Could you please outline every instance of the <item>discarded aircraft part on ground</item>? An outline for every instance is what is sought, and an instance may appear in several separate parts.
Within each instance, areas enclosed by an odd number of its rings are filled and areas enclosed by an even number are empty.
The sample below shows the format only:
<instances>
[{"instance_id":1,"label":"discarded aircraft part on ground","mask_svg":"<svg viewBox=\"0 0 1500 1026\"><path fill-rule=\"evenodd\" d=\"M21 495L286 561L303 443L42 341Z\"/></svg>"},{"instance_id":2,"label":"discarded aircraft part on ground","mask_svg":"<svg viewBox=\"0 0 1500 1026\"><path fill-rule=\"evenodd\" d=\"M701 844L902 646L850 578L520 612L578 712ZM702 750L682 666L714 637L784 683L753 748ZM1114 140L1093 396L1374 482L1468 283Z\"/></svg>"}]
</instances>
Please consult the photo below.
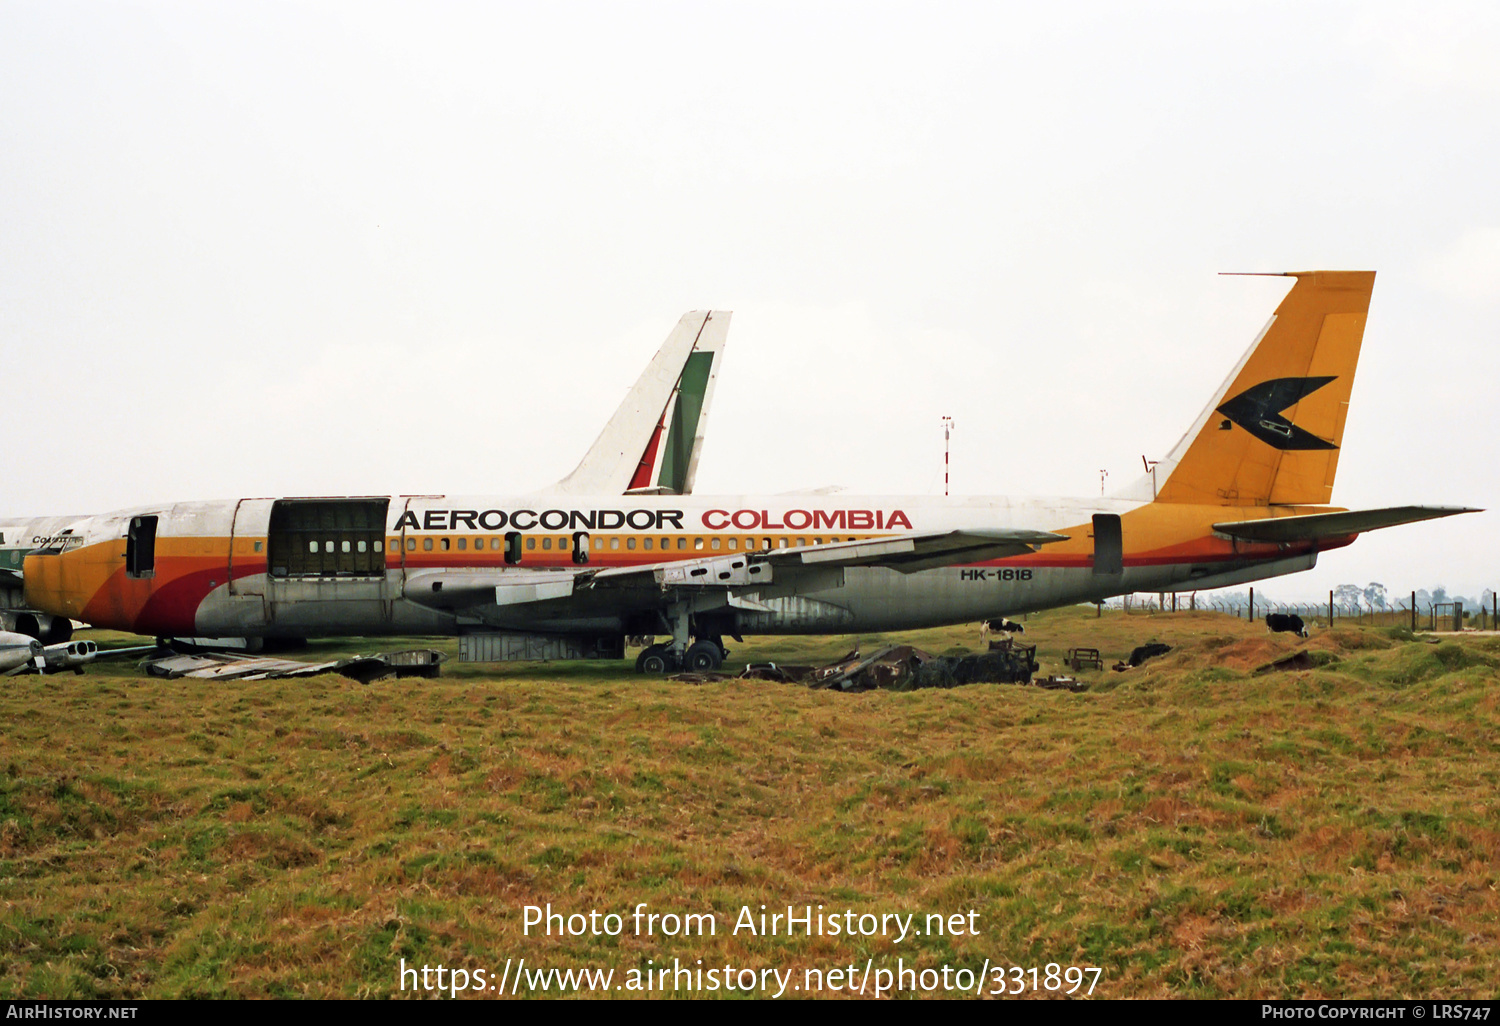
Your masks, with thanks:
<instances>
[{"instance_id":1,"label":"discarded aircraft part on ground","mask_svg":"<svg viewBox=\"0 0 1500 1026\"><path fill-rule=\"evenodd\" d=\"M32 636L13 632L0 632L0 675L10 676L26 672L41 670L45 667L44 645Z\"/></svg>"},{"instance_id":2,"label":"discarded aircraft part on ground","mask_svg":"<svg viewBox=\"0 0 1500 1026\"><path fill-rule=\"evenodd\" d=\"M780 664L771 662L763 664L748 664L739 675L739 679L759 680L789 683L800 683L811 676L816 668L810 665Z\"/></svg>"},{"instance_id":3,"label":"discarded aircraft part on ground","mask_svg":"<svg viewBox=\"0 0 1500 1026\"><path fill-rule=\"evenodd\" d=\"M391 676L400 677L414 676L437 677L443 654L434 650L407 650L398 652L313 663L262 656L241 656L216 652L178 653L145 660L141 666L148 676L171 679L186 677L213 680L250 680L303 678L331 672L365 683Z\"/></svg>"},{"instance_id":4,"label":"discarded aircraft part on ground","mask_svg":"<svg viewBox=\"0 0 1500 1026\"><path fill-rule=\"evenodd\" d=\"M460 635L458 653L459 662L549 661L591 659L618 659L624 656L624 636L615 634L605 635L549 634L502 632L476 632Z\"/></svg>"},{"instance_id":5,"label":"discarded aircraft part on ground","mask_svg":"<svg viewBox=\"0 0 1500 1026\"><path fill-rule=\"evenodd\" d=\"M1067 650L1065 664L1075 672L1088 668L1104 670L1104 662L1099 649L1095 648L1080 647Z\"/></svg>"},{"instance_id":6,"label":"discarded aircraft part on ground","mask_svg":"<svg viewBox=\"0 0 1500 1026\"><path fill-rule=\"evenodd\" d=\"M90 640L73 640L47 646L44 651L46 663L44 673L57 673L70 669L76 674L83 674L85 665L93 661L99 653L98 645Z\"/></svg>"},{"instance_id":7,"label":"discarded aircraft part on ground","mask_svg":"<svg viewBox=\"0 0 1500 1026\"><path fill-rule=\"evenodd\" d=\"M1002 683L1029 684L1038 666L1035 660L1036 646L1023 646L1013 645L1009 647L996 647L975 655L938 657L922 664L908 683L909 688L948 688L978 683Z\"/></svg>"},{"instance_id":8,"label":"discarded aircraft part on ground","mask_svg":"<svg viewBox=\"0 0 1500 1026\"><path fill-rule=\"evenodd\" d=\"M1043 689L1054 690L1065 690L1075 693L1081 693L1088 690L1089 685L1074 678L1061 675L1055 675L1046 677L1034 679L1032 685Z\"/></svg>"},{"instance_id":9,"label":"discarded aircraft part on ground","mask_svg":"<svg viewBox=\"0 0 1500 1026\"><path fill-rule=\"evenodd\" d=\"M807 684L814 688L833 688L844 691L861 691L874 689L903 690L934 687L945 688L974 683L1027 683L1037 668L1034 646L1017 646L1007 639L982 653L960 656L937 656L908 645L885 647L867 657L861 657L857 651L813 673Z\"/></svg>"},{"instance_id":10,"label":"discarded aircraft part on ground","mask_svg":"<svg viewBox=\"0 0 1500 1026\"><path fill-rule=\"evenodd\" d=\"M722 682L735 679L733 675L719 672L696 672L686 671L668 675L665 679L676 682L698 684Z\"/></svg>"}]
</instances>

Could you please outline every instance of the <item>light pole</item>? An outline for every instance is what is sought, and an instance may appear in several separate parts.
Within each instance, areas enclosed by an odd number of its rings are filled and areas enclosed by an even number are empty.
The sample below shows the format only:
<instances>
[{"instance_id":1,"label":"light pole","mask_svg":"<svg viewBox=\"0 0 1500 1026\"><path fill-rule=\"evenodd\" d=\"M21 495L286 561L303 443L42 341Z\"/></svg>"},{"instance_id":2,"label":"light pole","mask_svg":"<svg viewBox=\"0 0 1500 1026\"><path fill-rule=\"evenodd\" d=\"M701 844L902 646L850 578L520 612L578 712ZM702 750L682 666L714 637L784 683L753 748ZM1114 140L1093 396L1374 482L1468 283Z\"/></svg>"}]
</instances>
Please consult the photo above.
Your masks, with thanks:
<instances>
[{"instance_id":1,"label":"light pole","mask_svg":"<svg viewBox=\"0 0 1500 1026\"><path fill-rule=\"evenodd\" d=\"M955 425L952 416L943 416L941 420L943 425L945 446L944 461L944 494L946 498L949 494L949 454L951 433Z\"/></svg>"}]
</instances>

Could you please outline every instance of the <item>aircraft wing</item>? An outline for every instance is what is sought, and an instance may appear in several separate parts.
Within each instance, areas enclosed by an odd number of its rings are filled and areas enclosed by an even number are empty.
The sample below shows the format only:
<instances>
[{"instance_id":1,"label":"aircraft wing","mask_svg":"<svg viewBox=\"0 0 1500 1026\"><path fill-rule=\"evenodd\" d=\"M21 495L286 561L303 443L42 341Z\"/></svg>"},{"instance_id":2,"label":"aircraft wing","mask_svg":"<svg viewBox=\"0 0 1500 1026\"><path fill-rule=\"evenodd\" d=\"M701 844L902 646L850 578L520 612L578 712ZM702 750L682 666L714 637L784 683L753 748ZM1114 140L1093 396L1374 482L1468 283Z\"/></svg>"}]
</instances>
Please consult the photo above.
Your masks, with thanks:
<instances>
[{"instance_id":1,"label":"aircraft wing","mask_svg":"<svg viewBox=\"0 0 1500 1026\"><path fill-rule=\"evenodd\" d=\"M996 529L907 534L888 538L763 551L757 555L774 566L809 566L826 567L881 566L908 573L962 563L977 562L1034 552L1040 545L1067 540L1066 536L1035 530Z\"/></svg>"},{"instance_id":2,"label":"aircraft wing","mask_svg":"<svg viewBox=\"0 0 1500 1026\"><path fill-rule=\"evenodd\" d=\"M623 608L638 609L658 605L661 592L674 587L701 587L740 590L768 586L779 576L783 579L821 570L880 566L906 573L1033 552L1040 545L1063 540L1067 537L1038 530L993 530L908 533L879 539L737 553L718 553L695 559L670 561L626 567L481 570L458 568L409 573L404 593L411 600L430 607L454 611L485 606L511 607L574 600L596 608L614 593ZM628 601L621 593L631 591L639 593Z\"/></svg>"},{"instance_id":3,"label":"aircraft wing","mask_svg":"<svg viewBox=\"0 0 1500 1026\"><path fill-rule=\"evenodd\" d=\"M22 573L18 571L7 569L0 569L0 588L22 588L24 581Z\"/></svg>"},{"instance_id":4,"label":"aircraft wing","mask_svg":"<svg viewBox=\"0 0 1500 1026\"><path fill-rule=\"evenodd\" d=\"M1371 510L1349 511L1215 523L1214 530L1241 540L1261 542L1286 543L1347 536L1371 530L1481 510L1464 507L1404 506Z\"/></svg>"}]
</instances>

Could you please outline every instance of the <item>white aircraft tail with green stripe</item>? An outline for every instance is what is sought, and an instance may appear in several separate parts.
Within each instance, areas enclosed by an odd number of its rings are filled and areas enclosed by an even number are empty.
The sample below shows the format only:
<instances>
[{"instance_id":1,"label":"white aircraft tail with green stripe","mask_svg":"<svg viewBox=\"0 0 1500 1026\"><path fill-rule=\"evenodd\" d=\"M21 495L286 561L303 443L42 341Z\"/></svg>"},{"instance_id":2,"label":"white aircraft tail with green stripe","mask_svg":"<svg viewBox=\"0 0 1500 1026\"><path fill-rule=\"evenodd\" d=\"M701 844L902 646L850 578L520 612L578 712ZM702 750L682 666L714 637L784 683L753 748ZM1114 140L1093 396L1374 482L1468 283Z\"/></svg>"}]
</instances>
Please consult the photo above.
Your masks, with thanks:
<instances>
[{"instance_id":1,"label":"white aircraft tail with green stripe","mask_svg":"<svg viewBox=\"0 0 1500 1026\"><path fill-rule=\"evenodd\" d=\"M729 311L694 311L684 315L573 472L546 491L573 494L639 494L690 495L702 447L705 428L730 320Z\"/></svg>"}]
</instances>

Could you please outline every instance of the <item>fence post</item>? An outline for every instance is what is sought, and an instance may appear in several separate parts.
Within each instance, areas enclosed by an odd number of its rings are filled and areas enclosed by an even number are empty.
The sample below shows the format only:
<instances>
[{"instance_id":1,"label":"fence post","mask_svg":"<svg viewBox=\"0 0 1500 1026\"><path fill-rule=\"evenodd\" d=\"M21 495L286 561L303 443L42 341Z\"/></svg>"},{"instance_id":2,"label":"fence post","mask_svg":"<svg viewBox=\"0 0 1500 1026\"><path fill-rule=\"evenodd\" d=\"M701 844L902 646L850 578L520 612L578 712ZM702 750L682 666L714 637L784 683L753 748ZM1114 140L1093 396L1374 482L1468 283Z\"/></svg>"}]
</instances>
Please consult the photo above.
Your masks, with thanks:
<instances>
[{"instance_id":1,"label":"fence post","mask_svg":"<svg viewBox=\"0 0 1500 1026\"><path fill-rule=\"evenodd\" d=\"M1330 589L1329 598L1329 609L1328 624L1330 629L1334 626L1334 592Z\"/></svg>"},{"instance_id":2,"label":"fence post","mask_svg":"<svg viewBox=\"0 0 1500 1026\"><path fill-rule=\"evenodd\" d=\"M1247 610L1247 620L1254 621L1254 589L1252 585L1249 589L1249 594Z\"/></svg>"},{"instance_id":3,"label":"fence post","mask_svg":"<svg viewBox=\"0 0 1500 1026\"><path fill-rule=\"evenodd\" d=\"M1411 625L1411 630L1414 634L1417 629L1417 605L1415 597L1415 591L1411 591L1411 611L1410 615Z\"/></svg>"}]
</instances>

